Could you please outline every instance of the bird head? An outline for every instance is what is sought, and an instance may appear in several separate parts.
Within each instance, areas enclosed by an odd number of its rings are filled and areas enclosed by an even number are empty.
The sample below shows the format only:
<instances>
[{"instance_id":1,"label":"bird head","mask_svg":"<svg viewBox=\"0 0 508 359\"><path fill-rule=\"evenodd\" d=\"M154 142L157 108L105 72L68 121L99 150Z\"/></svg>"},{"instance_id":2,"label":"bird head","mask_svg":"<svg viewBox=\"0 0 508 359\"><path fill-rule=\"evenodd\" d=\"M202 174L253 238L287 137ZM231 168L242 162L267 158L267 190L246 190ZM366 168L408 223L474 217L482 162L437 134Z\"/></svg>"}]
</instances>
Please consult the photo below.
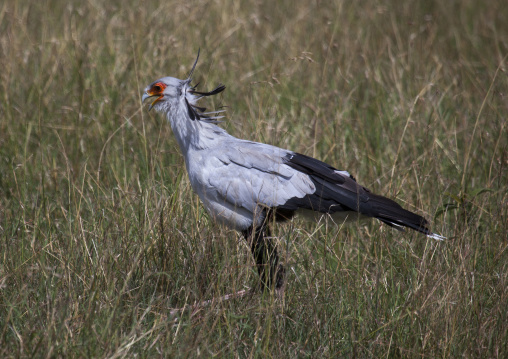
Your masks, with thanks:
<instances>
[{"instance_id":1,"label":"bird head","mask_svg":"<svg viewBox=\"0 0 508 359\"><path fill-rule=\"evenodd\" d=\"M178 101L182 96L183 91L185 87L191 81L182 80L171 77L163 77L163 78L156 80L145 88L142 98L142 103L149 99L152 101L149 107L150 111L153 107L157 111L162 111L165 105L173 101Z\"/></svg>"},{"instance_id":2,"label":"bird head","mask_svg":"<svg viewBox=\"0 0 508 359\"><path fill-rule=\"evenodd\" d=\"M183 80L171 77L164 77L153 82L144 89L144 93L142 97L142 103L149 99L152 101L149 107L150 111L153 107L157 111L169 111L174 106L185 106L191 120L215 120L223 116L208 116L211 114L216 114L224 111L219 111L203 113L206 109L196 105L197 101L203 97L217 94L225 90L225 86L221 84L213 90L209 92L200 92L195 90L197 86L191 86L192 76L199 58L199 50L197 57L187 79Z\"/></svg>"}]
</instances>

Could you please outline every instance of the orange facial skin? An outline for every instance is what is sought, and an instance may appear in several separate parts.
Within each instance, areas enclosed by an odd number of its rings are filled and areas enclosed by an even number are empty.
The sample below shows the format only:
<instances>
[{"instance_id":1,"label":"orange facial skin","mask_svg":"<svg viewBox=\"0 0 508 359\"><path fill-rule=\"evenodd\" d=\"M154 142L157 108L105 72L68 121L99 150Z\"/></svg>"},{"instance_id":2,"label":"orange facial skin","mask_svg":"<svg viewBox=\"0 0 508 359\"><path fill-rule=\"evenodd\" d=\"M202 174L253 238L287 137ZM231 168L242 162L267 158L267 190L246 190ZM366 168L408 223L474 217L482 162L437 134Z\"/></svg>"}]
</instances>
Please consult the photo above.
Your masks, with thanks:
<instances>
[{"instance_id":1,"label":"orange facial skin","mask_svg":"<svg viewBox=\"0 0 508 359\"><path fill-rule=\"evenodd\" d=\"M159 101L164 96L162 93L166 87L165 83L159 82L155 82L151 87L147 92L147 93L150 97L155 96L159 96L151 103L150 108L151 109L157 101Z\"/></svg>"}]
</instances>

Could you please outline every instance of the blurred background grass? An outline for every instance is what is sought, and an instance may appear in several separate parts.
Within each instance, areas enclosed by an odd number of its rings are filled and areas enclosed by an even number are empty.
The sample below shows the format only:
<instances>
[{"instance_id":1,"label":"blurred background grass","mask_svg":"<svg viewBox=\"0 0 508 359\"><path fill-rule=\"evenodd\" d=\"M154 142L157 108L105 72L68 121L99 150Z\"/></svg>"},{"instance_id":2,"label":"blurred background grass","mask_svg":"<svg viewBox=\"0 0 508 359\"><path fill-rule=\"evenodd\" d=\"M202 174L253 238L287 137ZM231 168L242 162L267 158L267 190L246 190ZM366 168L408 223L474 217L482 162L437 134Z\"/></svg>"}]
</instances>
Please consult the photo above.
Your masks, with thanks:
<instances>
[{"instance_id":1,"label":"blurred background grass","mask_svg":"<svg viewBox=\"0 0 508 359\"><path fill-rule=\"evenodd\" d=\"M386 1L330 2L148 1L11 1L0 3L0 356L5 357L396 357L506 357L508 353L508 254L507 96L508 8L503 1ZM275 230L288 272L286 291L282 297L256 295L170 316L170 310L252 286L258 279L248 249L237 233L213 224L190 189L180 152L165 119L144 109L139 100L143 87L163 75L185 78L200 47L202 54L194 77L201 90L225 82L228 91L208 105L229 107L225 127L235 136L269 143L314 156L349 171L364 185L431 219L433 230L450 238L441 244L414 233L399 233L376 223L338 227L324 220L316 225L296 220Z\"/></svg>"}]
</instances>

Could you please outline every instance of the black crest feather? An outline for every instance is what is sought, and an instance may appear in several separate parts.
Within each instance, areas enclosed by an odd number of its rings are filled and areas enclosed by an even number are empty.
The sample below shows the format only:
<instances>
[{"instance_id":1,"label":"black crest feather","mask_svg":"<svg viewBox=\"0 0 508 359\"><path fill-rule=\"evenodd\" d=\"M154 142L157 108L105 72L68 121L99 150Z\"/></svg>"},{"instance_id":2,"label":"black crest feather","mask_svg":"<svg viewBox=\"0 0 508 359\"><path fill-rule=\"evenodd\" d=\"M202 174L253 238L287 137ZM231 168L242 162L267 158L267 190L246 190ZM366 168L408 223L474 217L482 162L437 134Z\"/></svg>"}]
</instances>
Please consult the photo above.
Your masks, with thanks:
<instances>
[{"instance_id":1,"label":"black crest feather","mask_svg":"<svg viewBox=\"0 0 508 359\"><path fill-rule=\"evenodd\" d=\"M196 105L189 102L187 98L185 98L188 114L192 121L197 120L203 120L208 122L217 123L221 121L216 121L223 116L216 115L226 111L224 110L214 111L205 113L206 109L205 107L200 107ZM196 101L203 97L212 96L220 93L225 90L226 86L221 84L211 91L207 92L201 92L195 90L199 83L191 88L187 91L191 94L200 96L193 101ZM198 53L196 59L187 79L187 83L190 83L199 58L200 53L200 49L198 49Z\"/></svg>"},{"instance_id":2,"label":"black crest feather","mask_svg":"<svg viewBox=\"0 0 508 359\"><path fill-rule=\"evenodd\" d=\"M191 120L193 121L200 118L200 117L199 113L197 113L193 105L191 105L188 101L186 97L185 100L187 108L188 114Z\"/></svg>"},{"instance_id":3,"label":"black crest feather","mask_svg":"<svg viewBox=\"0 0 508 359\"><path fill-rule=\"evenodd\" d=\"M198 48L198 51L196 59L192 68L188 76L188 79L189 83L192 78L192 76L196 66L199 59L200 52L200 48Z\"/></svg>"},{"instance_id":4,"label":"black crest feather","mask_svg":"<svg viewBox=\"0 0 508 359\"><path fill-rule=\"evenodd\" d=\"M199 95L202 97L212 96L220 93L225 90L226 86L222 84L219 84L215 89L209 92L201 92L193 90L189 91L192 94Z\"/></svg>"}]
</instances>

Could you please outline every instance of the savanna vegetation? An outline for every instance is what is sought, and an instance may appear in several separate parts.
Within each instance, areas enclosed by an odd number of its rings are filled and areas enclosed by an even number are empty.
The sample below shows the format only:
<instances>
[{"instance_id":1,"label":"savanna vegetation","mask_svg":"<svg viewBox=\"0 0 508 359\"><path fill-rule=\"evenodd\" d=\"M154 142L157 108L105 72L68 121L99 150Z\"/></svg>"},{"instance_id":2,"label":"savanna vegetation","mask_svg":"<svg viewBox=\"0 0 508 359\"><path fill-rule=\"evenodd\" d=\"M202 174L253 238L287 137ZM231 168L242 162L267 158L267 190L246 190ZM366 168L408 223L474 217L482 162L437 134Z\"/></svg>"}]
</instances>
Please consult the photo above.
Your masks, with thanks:
<instances>
[{"instance_id":1,"label":"savanna vegetation","mask_svg":"<svg viewBox=\"0 0 508 359\"><path fill-rule=\"evenodd\" d=\"M508 7L504 1L253 1L24 1L8 0L0 3L0 357L96 357L100 358L207 357L256 358L313 357L461 357L506 358L508 354L508 76ZM190 188L181 154L165 119L141 105L142 88L165 75L185 78L200 47L202 53L194 77L200 89L209 89L220 82L228 86L224 94L207 102L208 108L228 107L224 127L233 135L298 151L350 171L360 183L431 220L432 230L449 238L441 243L414 232L398 232L377 222L342 226L324 218L316 224L296 219L274 231L287 269L287 286L282 294L261 293L178 311L174 310L254 286L259 279L249 249L239 234L215 224Z\"/></svg>"}]
</instances>

